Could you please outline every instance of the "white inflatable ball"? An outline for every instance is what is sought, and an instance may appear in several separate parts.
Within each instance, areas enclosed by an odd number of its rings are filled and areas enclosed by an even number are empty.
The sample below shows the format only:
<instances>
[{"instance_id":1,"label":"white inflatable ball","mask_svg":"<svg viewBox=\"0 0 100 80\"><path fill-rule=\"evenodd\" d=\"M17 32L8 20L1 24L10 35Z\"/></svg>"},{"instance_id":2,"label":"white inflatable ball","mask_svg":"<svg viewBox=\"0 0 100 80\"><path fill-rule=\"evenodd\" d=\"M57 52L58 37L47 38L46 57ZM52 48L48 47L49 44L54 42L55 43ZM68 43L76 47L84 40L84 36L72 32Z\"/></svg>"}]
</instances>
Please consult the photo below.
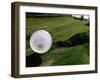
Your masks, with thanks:
<instances>
[{"instance_id":1,"label":"white inflatable ball","mask_svg":"<svg viewBox=\"0 0 100 80\"><path fill-rule=\"evenodd\" d=\"M33 32L30 39L30 45L33 51L39 53L44 53L48 51L51 47L52 43L52 37L51 36L47 31L43 30L38 30L34 32Z\"/></svg>"}]
</instances>

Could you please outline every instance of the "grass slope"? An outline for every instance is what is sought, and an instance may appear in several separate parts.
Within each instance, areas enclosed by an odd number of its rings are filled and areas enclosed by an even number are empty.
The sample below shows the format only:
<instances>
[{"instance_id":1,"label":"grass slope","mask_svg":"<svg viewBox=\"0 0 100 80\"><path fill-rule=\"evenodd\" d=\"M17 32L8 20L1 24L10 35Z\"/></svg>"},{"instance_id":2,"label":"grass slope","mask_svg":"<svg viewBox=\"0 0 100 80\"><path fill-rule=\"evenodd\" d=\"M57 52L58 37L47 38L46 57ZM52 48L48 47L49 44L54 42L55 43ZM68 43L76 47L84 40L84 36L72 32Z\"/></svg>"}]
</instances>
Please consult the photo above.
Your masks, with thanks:
<instances>
[{"instance_id":1,"label":"grass slope","mask_svg":"<svg viewBox=\"0 0 100 80\"><path fill-rule=\"evenodd\" d=\"M84 45L74 46L76 47L64 48L60 48L59 50L59 48L49 52L49 53L42 55L42 57L43 61L42 66L47 66L47 64L50 65L56 65L54 66L59 65L69 65L84 64L88 64L89 62L88 53L87 55L88 51L88 49L84 46L87 44L82 44Z\"/></svg>"}]
</instances>

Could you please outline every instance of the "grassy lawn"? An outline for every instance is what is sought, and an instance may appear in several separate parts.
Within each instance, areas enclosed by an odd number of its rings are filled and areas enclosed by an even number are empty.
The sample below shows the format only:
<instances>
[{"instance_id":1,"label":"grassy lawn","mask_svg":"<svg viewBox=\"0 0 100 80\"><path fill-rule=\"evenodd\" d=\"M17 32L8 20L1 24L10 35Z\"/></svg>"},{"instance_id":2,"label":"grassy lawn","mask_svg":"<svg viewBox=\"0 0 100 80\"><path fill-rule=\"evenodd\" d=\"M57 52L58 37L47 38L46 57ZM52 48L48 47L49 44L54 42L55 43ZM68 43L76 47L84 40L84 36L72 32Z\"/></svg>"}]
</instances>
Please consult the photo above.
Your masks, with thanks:
<instances>
[{"instance_id":1,"label":"grassy lawn","mask_svg":"<svg viewBox=\"0 0 100 80\"><path fill-rule=\"evenodd\" d=\"M52 48L48 52L41 55L40 56L42 60L42 64L41 62L40 66L48 66L65 65L70 65L85 64L89 64L89 48L85 46L90 44L88 42L72 46L68 47L67 45L67 47L65 46L57 47L53 44L59 41L64 41L69 40L69 39L77 34L84 33L88 33L89 29L90 28L86 25L85 25L88 21L86 20L82 20L84 21L77 20L70 16L57 16L59 17L55 16L57 17L44 17L40 18L42 17L35 18L37 17L30 18L26 18L26 56L29 56L34 54L35 52L34 53L30 47L29 41L32 33L37 30L38 30L42 29L47 31L51 34L53 41Z\"/></svg>"}]
</instances>

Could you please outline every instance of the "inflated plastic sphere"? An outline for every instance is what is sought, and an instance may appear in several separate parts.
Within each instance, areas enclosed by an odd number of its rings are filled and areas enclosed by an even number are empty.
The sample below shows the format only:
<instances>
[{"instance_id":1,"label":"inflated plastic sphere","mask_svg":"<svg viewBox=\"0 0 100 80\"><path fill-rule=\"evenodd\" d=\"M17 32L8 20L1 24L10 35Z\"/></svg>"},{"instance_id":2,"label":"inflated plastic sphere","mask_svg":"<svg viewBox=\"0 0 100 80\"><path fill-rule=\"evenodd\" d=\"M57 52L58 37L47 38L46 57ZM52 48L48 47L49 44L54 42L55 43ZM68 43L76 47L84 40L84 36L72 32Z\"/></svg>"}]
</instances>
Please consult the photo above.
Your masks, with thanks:
<instances>
[{"instance_id":1,"label":"inflated plastic sphere","mask_svg":"<svg viewBox=\"0 0 100 80\"><path fill-rule=\"evenodd\" d=\"M51 36L47 31L43 30L38 30L34 32L33 32L30 39L30 45L33 51L39 53L44 53L48 51L51 47L52 43L52 37Z\"/></svg>"}]
</instances>

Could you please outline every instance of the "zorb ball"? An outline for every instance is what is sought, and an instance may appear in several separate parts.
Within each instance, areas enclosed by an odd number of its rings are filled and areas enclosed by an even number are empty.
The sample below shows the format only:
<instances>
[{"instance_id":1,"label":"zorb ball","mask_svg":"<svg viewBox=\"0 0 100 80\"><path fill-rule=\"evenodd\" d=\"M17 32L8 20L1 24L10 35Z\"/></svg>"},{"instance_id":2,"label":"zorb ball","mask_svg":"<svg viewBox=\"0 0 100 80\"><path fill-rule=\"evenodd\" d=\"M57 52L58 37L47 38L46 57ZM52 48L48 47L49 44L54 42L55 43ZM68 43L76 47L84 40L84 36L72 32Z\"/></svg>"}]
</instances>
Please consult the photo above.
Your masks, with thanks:
<instances>
[{"instance_id":1,"label":"zorb ball","mask_svg":"<svg viewBox=\"0 0 100 80\"><path fill-rule=\"evenodd\" d=\"M30 45L33 51L38 53L42 53L41 54L46 52L51 48L52 42L52 38L50 34L46 31L44 30L38 30L34 32L33 32L30 39Z\"/></svg>"}]
</instances>

